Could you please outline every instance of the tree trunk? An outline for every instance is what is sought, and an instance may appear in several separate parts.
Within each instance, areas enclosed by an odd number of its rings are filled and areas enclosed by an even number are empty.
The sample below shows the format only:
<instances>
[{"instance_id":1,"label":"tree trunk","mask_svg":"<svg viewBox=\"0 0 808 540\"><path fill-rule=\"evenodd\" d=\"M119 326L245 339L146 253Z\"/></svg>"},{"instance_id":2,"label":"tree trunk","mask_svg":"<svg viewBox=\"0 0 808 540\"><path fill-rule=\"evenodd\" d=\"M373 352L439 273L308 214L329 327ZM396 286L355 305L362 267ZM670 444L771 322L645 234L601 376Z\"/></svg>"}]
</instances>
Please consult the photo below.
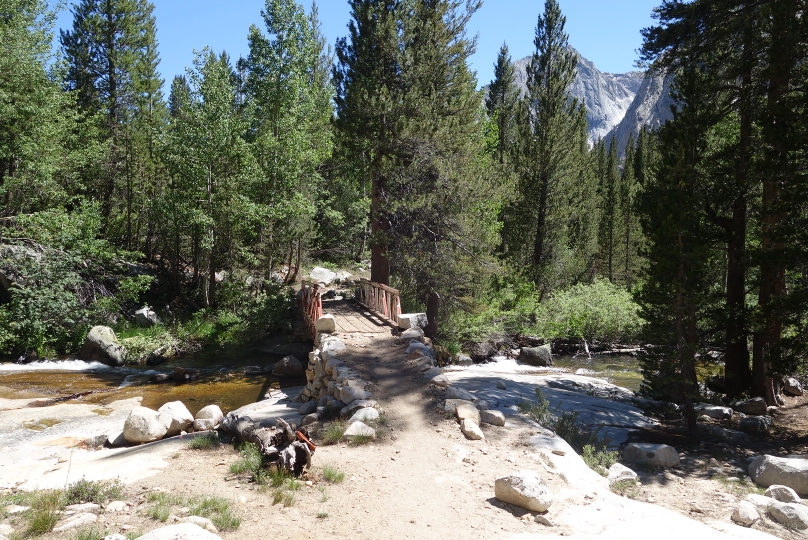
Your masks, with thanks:
<instances>
[{"instance_id":1,"label":"tree trunk","mask_svg":"<svg viewBox=\"0 0 808 540\"><path fill-rule=\"evenodd\" d=\"M432 291L428 295L426 312L427 316L427 325L424 330L426 337L435 338L438 332L438 319L440 307L440 297L436 292Z\"/></svg>"},{"instance_id":2,"label":"tree trunk","mask_svg":"<svg viewBox=\"0 0 808 540\"><path fill-rule=\"evenodd\" d=\"M389 285L390 268L386 243L389 226L382 209L383 205L384 178L379 174L374 177L374 185L372 186L371 217L372 234L371 243L371 281L385 285Z\"/></svg>"},{"instance_id":3,"label":"tree trunk","mask_svg":"<svg viewBox=\"0 0 808 540\"><path fill-rule=\"evenodd\" d=\"M744 196L740 196L734 201L727 248L728 257L727 266L726 292L727 320L726 339L725 372L727 394L731 397L736 397L749 390L752 380L752 375L749 365L749 356L747 343L745 297L746 275L745 252L747 217L747 204Z\"/></svg>"}]
</instances>

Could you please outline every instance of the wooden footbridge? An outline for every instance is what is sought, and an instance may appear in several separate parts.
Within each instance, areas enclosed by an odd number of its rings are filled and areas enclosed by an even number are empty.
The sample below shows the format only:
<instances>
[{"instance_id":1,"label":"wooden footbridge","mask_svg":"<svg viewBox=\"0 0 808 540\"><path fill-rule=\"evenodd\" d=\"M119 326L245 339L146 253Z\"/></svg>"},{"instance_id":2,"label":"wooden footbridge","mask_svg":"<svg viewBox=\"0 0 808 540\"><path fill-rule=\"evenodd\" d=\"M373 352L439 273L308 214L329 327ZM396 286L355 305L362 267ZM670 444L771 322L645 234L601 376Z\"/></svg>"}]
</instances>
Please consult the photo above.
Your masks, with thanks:
<instances>
[{"instance_id":1,"label":"wooden footbridge","mask_svg":"<svg viewBox=\"0 0 808 540\"><path fill-rule=\"evenodd\" d=\"M391 327L398 327L401 313L400 291L362 278L359 284L355 298L351 300L328 300L321 297L325 290L320 284L310 281L303 281L301 285L301 300L308 337L312 338L316 335L315 322L325 314L334 315L337 332L344 333L376 334L389 333Z\"/></svg>"}]
</instances>

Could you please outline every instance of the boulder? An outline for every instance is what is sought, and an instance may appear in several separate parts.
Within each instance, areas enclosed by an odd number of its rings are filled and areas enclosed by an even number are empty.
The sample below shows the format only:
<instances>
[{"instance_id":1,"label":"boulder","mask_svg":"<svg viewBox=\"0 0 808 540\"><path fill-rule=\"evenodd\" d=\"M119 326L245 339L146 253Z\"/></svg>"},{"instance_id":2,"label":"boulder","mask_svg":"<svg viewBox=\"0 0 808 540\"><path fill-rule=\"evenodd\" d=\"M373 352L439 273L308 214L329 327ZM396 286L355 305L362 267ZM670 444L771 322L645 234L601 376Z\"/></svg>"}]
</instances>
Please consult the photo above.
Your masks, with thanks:
<instances>
[{"instance_id":1,"label":"boulder","mask_svg":"<svg viewBox=\"0 0 808 540\"><path fill-rule=\"evenodd\" d=\"M458 399L473 402L476 397L467 391L459 388L450 387L446 389L445 394L446 399Z\"/></svg>"},{"instance_id":2,"label":"boulder","mask_svg":"<svg viewBox=\"0 0 808 540\"><path fill-rule=\"evenodd\" d=\"M769 507L769 514L774 520L790 529L804 530L808 528L808 508L800 504L788 503L783 503L775 500Z\"/></svg>"},{"instance_id":3,"label":"boulder","mask_svg":"<svg viewBox=\"0 0 808 540\"><path fill-rule=\"evenodd\" d=\"M794 378L787 378L784 382L783 391L786 395L793 396L803 396L803 389L800 382Z\"/></svg>"},{"instance_id":4,"label":"boulder","mask_svg":"<svg viewBox=\"0 0 808 540\"><path fill-rule=\"evenodd\" d=\"M791 503L802 503L801 499L797 493L792 488L781 485L771 485L765 491L764 495L780 502Z\"/></svg>"},{"instance_id":5,"label":"boulder","mask_svg":"<svg viewBox=\"0 0 808 540\"><path fill-rule=\"evenodd\" d=\"M122 430L114 432L107 437L107 444L111 447L119 447L126 446L128 443L125 438Z\"/></svg>"},{"instance_id":6,"label":"boulder","mask_svg":"<svg viewBox=\"0 0 808 540\"><path fill-rule=\"evenodd\" d=\"M358 436L365 436L375 438L376 434L375 430L371 427L362 422L358 421L351 424L345 431L344 436L350 439L350 438Z\"/></svg>"},{"instance_id":7,"label":"boulder","mask_svg":"<svg viewBox=\"0 0 808 540\"><path fill-rule=\"evenodd\" d=\"M365 390L358 385L353 385L347 384L343 385L338 397L341 402L346 403L350 403L355 401L366 400L371 397L371 393Z\"/></svg>"},{"instance_id":8,"label":"boulder","mask_svg":"<svg viewBox=\"0 0 808 540\"><path fill-rule=\"evenodd\" d=\"M503 502L521 507L534 512L546 512L553 502L553 498L547 486L535 471L524 470L511 475L495 479L495 497Z\"/></svg>"},{"instance_id":9,"label":"boulder","mask_svg":"<svg viewBox=\"0 0 808 540\"><path fill-rule=\"evenodd\" d=\"M435 354L433 349L427 345L418 341L413 340L410 343L406 351L406 355L410 355L416 352L416 351L423 355L429 356L434 358Z\"/></svg>"},{"instance_id":10,"label":"boulder","mask_svg":"<svg viewBox=\"0 0 808 540\"><path fill-rule=\"evenodd\" d=\"M467 355L461 353L454 356L454 364L459 366L466 367L473 365L473 361L471 357Z\"/></svg>"},{"instance_id":11,"label":"boulder","mask_svg":"<svg viewBox=\"0 0 808 540\"><path fill-rule=\"evenodd\" d=\"M767 431L772 427L773 423L771 418L767 416L750 416L741 419L738 423L739 428L745 431L757 433L763 433Z\"/></svg>"},{"instance_id":12,"label":"boulder","mask_svg":"<svg viewBox=\"0 0 808 540\"><path fill-rule=\"evenodd\" d=\"M636 443L630 443L625 448L623 452L623 458L629 462L652 466L659 466L667 468L677 466L680 460L678 452L673 447L662 444Z\"/></svg>"},{"instance_id":13,"label":"boulder","mask_svg":"<svg viewBox=\"0 0 808 540\"><path fill-rule=\"evenodd\" d=\"M97 515L93 513L80 513L69 516L59 523L53 528L53 532L59 532L84 526L96 523L98 519Z\"/></svg>"},{"instance_id":14,"label":"boulder","mask_svg":"<svg viewBox=\"0 0 808 540\"><path fill-rule=\"evenodd\" d=\"M458 406L466 404L477 409L471 401L464 400L458 399L446 399L444 407L444 411L448 414L456 414Z\"/></svg>"},{"instance_id":15,"label":"boulder","mask_svg":"<svg viewBox=\"0 0 808 540\"><path fill-rule=\"evenodd\" d=\"M137 540L222 540L220 537L213 533L207 531L195 524L191 523L181 523L153 530L148 533L137 538Z\"/></svg>"},{"instance_id":16,"label":"boulder","mask_svg":"<svg viewBox=\"0 0 808 540\"><path fill-rule=\"evenodd\" d=\"M428 379L432 379L432 378L443 374L443 373L442 369L435 367L433 367L423 372L424 377Z\"/></svg>"},{"instance_id":17,"label":"boulder","mask_svg":"<svg viewBox=\"0 0 808 540\"><path fill-rule=\"evenodd\" d=\"M468 439L473 440L484 440L485 438L483 433L479 427L477 423L470 419L465 419L461 421L460 427L461 431Z\"/></svg>"},{"instance_id":18,"label":"boulder","mask_svg":"<svg viewBox=\"0 0 808 540\"><path fill-rule=\"evenodd\" d=\"M483 410L487 410L491 407L488 401L481 399L475 399L474 398L473 403L477 409L481 411Z\"/></svg>"},{"instance_id":19,"label":"boulder","mask_svg":"<svg viewBox=\"0 0 808 540\"><path fill-rule=\"evenodd\" d=\"M113 330L106 326L95 326L90 330L78 355L81 359L100 362L115 367L119 367L124 365L126 357L126 350L119 342Z\"/></svg>"},{"instance_id":20,"label":"boulder","mask_svg":"<svg viewBox=\"0 0 808 540\"><path fill-rule=\"evenodd\" d=\"M185 431L193 424L194 417L187 408L181 401L173 401L165 404L158 409L158 412L165 416L168 421L168 428L165 436L172 437L170 436L179 435L181 431Z\"/></svg>"},{"instance_id":21,"label":"boulder","mask_svg":"<svg viewBox=\"0 0 808 540\"><path fill-rule=\"evenodd\" d=\"M414 327L405 330L401 335L400 338L404 341L412 340L423 341L425 335L423 329L419 327Z\"/></svg>"},{"instance_id":22,"label":"boulder","mask_svg":"<svg viewBox=\"0 0 808 540\"><path fill-rule=\"evenodd\" d=\"M416 313L412 314L402 314L398 316L398 327L404 330L412 328L425 328L428 323L427 317L425 313Z\"/></svg>"},{"instance_id":23,"label":"boulder","mask_svg":"<svg viewBox=\"0 0 808 540\"><path fill-rule=\"evenodd\" d=\"M525 347L520 350L518 361L534 366L543 367L552 366L552 355L550 345L545 345L538 347Z\"/></svg>"},{"instance_id":24,"label":"boulder","mask_svg":"<svg viewBox=\"0 0 808 540\"><path fill-rule=\"evenodd\" d=\"M607 478L610 485L620 482L636 482L638 479L638 475L631 469L619 463L616 463L608 469L608 474Z\"/></svg>"},{"instance_id":25,"label":"boulder","mask_svg":"<svg viewBox=\"0 0 808 540\"><path fill-rule=\"evenodd\" d=\"M737 508L733 512L731 517L732 521L744 526L749 527L761 519L754 505L745 500L740 502Z\"/></svg>"},{"instance_id":26,"label":"boulder","mask_svg":"<svg viewBox=\"0 0 808 540\"><path fill-rule=\"evenodd\" d=\"M150 307L146 306L136 311L135 310L134 315L136 324L142 327L150 327L154 325L158 322L158 318L156 313Z\"/></svg>"},{"instance_id":27,"label":"boulder","mask_svg":"<svg viewBox=\"0 0 808 540\"><path fill-rule=\"evenodd\" d=\"M308 402L303 404L299 409L299 413L304 416L311 414L315 412L317 407L317 402L313 401Z\"/></svg>"},{"instance_id":28,"label":"boulder","mask_svg":"<svg viewBox=\"0 0 808 540\"><path fill-rule=\"evenodd\" d=\"M694 409L698 415L704 415L717 420L724 420L732 418L732 409L728 407L724 407L701 403L695 405Z\"/></svg>"},{"instance_id":29,"label":"boulder","mask_svg":"<svg viewBox=\"0 0 808 540\"><path fill-rule=\"evenodd\" d=\"M766 402L761 396L737 403L732 407L737 411L749 415L767 415L767 407Z\"/></svg>"},{"instance_id":30,"label":"boulder","mask_svg":"<svg viewBox=\"0 0 808 540\"><path fill-rule=\"evenodd\" d=\"M437 386L444 388L451 386L451 382L447 376L443 374L439 374L429 379L429 383L434 384Z\"/></svg>"},{"instance_id":31,"label":"boulder","mask_svg":"<svg viewBox=\"0 0 808 540\"><path fill-rule=\"evenodd\" d=\"M481 343L476 343L472 346L469 354L473 361L478 363L487 361L490 358L496 355L498 351L491 342L483 342Z\"/></svg>"},{"instance_id":32,"label":"boulder","mask_svg":"<svg viewBox=\"0 0 808 540\"><path fill-rule=\"evenodd\" d=\"M747 502L756 508L759 512L764 513L768 512L769 507L776 501L769 497L752 493L746 496L743 500Z\"/></svg>"},{"instance_id":33,"label":"boulder","mask_svg":"<svg viewBox=\"0 0 808 540\"><path fill-rule=\"evenodd\" d=\"M222 421L224 416L220 408L216 405L209 405L199 410L196 415L193 426L196 431L203 431L215 429Z\"/></svg>"},{"instance_id":34,"label":"boulder","mask_svg":"<svg viewBox=\"0 0 808 540\"><path fill-rule=\"evenodd\" d=\"M480 411L472 404L468 404L464 403L457 406L455 412L458 419L461 423L464 420L468 419L479 425L481 420Z\"/></svg>"},{"instance_id":35,"label":"boulder","mask_svg":"<svg viewBox=\"0 0 808 540\"><path fill-rule=\"evenodd\" d=\"M166 435L170 421L169 417L158 412L141 406L136 406L131 412L124 423L123 434L124 438L130 443L143 443L152 442L161 439Z\"/></svg>"},{"instance_id":36,"label":"boulder","mask_svg":"<svg viewBox=\"0 0 808 540\"><path fill-rule=\"evenodd\" d=\"M318 319L315 323L315 328L317 332L326 332L330 333L336 331L336 323L334 315L329 314L325 314Z\"/></svg>"},{"instance_id":37,"label":"boulder","mask_svg":"<svg viewBox=\"0 0 808 540\"><path fill-rule=\"evenodd\" d=\"M345 418L350 417L358 411L364 408L376 408L379 404L374 400L358 400L351 402L342 409L340 411L340 417Z\"/></svg>"},{"instance_id":38,"label":"boulder","mask_svg":"<svg viewBox=\"0 0 808 540\"><path fill-rule=\"evenodd\" d=\"M767 455L758 457L750 463L748 471L751 478L759 485L765 487L776 485L782 485L790 488L800 495L808 495L808 459L796 458L785 458Z\"/></svg>"},{"instance_id":39,"label":"boulder","mask_svg":"<svg viewBox=\"0 0 808 540\"><path fill-rule=\"evenodd\" d=\"M128 511L130 505L125 501L116 500L118 501L113 501L107 504L105 508L105 512L114 512L112 513Z\"/></svg>"},{"instance_id":40,"label":"boulder","mask_svg":"<svg viewBox=\"0 0 808 540\"><path fill-rule=\"evenodd\" d=\"M334 272L325 268L319 267L315 267L310 274L311 279L317 283L321 283L325 285L330 285L337 278L337 274Z\"/></svg>"},{"instance_id":41,"label":"boulder","mask_svg":"<svg viewBox=\"0 0 808 540\"><path fill-rule=\"evenodd\" d=\"M318 422L320 417L315 413L311 413L302 418L300 422L300 427L310 426Z\"/></svg>"},{"instance_id":42,"label":"boulder","mask_svg":"<svg viewBox=\"0 0 808 540\"><path fill-rule=\"evenodd\" d=\"M272 374L278 376L303 377L306 370L302 363L295 356L286 356L275 364L272 370Z\"/></svg>"},{"instance_id":43,"label":"boulder","mask_svg":"<svg viewBox=\"0 0 808 540\"><path fill-rule=\"evenodd\" d=\"M219 532L211 520L207 518L199 516L188 516L182 519L182 523L191 523L196 525L213 533Z\"/></svg>"},{"instance_id":44,"label":"boulder","mask_svg":"<svg viewBox=\"0 0 808 540\"><path fill-rule=\"evenodd\" d=\"M501 411L483 410L480 412L480 416L481 422L497 426L505 426L505 416Z\"/></svg>"},{"instance_id":45,"label":"boulder","mask_svg":"<svg viewBox=\"0 0 808 540\"><path fill-rule=\"evenodd\" d=\"M379 412L374 408L362 408L353 414L349 420L349 423L358 422L364 422L371 421L375 420L379 418Z\"/></svg>"}]
</instances>

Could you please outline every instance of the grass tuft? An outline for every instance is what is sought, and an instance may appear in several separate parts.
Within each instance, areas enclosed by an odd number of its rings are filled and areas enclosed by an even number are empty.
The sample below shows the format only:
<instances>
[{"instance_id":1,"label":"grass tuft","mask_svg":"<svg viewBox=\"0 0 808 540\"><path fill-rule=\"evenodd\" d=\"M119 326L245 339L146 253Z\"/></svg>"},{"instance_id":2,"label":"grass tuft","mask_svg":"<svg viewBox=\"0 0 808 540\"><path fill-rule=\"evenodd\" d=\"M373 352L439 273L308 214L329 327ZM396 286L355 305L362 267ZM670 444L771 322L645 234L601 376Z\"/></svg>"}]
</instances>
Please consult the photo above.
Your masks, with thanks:
<instances>
[{"instance_id":1,"label":"grass tuft","mask_svg":"<svg viewBox=\"0 0 808 540\"><path fill-rule=\"evenodd\" d=\"M328 512L322 511L321 511L317 513L316 517L319 519L325 519L329 517L329 516Z\"/></svg>"},{"instance_id":2,"label":"grass tuft","mask_svg":"<svg viewBox=\"0 0 808 540\"><path fill-rule=\"evenodd\" d=\"M72 540L102 540L106 535L101 531L100 531L93 528L89 529L84 529L79 531L73 536Z\"/></svg>"},{"instance_id":3,"label":"grass tuft","mask_svg":"<svg viewBox=\"0 0 808 540\"><path fill-rule=\"evenodd\" d=\"M263 457L256 444L251 443L243 443L239 449L241 457L236 461L230 465L229 469L232 474L239 474L250 473L255 476L261 468L263 461Z\"/></svg>"},{"instance_id":4,"label":"grass tuft","mask_svg":"<svg viewBox=\"0 0 808 540\"><path fill-rule=\"evenodd\" d=\"M636 485L636 481L626 480L616 482L610 486L611 491L617 494L631 499L635 499L639 494L639 487Z\"/></svg>"},{"instance_id":5,"label":"grass tuft","mask_svg":"<svg viewBox=\"0 0 808 540\"><path fill-rule=\"evenodd\" d=\"M323 435L323 444L328 445L335 444L341 441L344 437L344 433L348 426L345 422L334 422L328 426Z\"/></svg>"},{"instance_id":6,"label":"grass tuft","mask_svg":"<svg viewBox=\"0 0 808 540\"><path fill-rule=\"evenodd\" d=\"M123 492L123 484L117 480L110 482L89 481L83 478L82 479L69 485L66 491L65 496L67 505L89 502L100 504L110 500L114 500L120 498Z\"/></svg>"},{"instance_id":7,"label":"grass tuft","mask_svg":"<svg viewBox=\"0 0 808 540\"><path fill-rule=\"evenodd\" d=\"M356 435L351 438L350 444L356 446L360 446L368 444L375 440L374 436L366 435Z\"/></svg>"},{"instance_id":8,"label":"grass tuft","mask_svg":"<svg viewBox=\"0 0 808 540\"><path fill-rule=\"evenodd\" d=\"M322 474L324 479L329 482L333 484L337 484L343 482L345 477L345 473L339 470L335 467L329 464L323 465Z\"/></svg>"},{"instance_id":9,"label":"grass tuft","mask_svg":"<svg viewBox=\"0 0 808 540\"><path fill-rule=\"evenodd\" d=\"M32 509L29 515L29 525L28 536L35 536L41 535L51 531L58 521L62 510L66 504L66 500L63 492L59 491L44 491L34 495L30 500Z\"/></svg>"},{"instance_id":10,"label":"grass tuft","mask_svg":"<svg viewBox=\"0 0 808 540\"><path fill-rule=\"evenodd\" d=\"M194 437L185 447L192 450L209 450L214 448L218 448L221 444L217 431L209 431L200 436Z\"/></svg>"}]
</instances>

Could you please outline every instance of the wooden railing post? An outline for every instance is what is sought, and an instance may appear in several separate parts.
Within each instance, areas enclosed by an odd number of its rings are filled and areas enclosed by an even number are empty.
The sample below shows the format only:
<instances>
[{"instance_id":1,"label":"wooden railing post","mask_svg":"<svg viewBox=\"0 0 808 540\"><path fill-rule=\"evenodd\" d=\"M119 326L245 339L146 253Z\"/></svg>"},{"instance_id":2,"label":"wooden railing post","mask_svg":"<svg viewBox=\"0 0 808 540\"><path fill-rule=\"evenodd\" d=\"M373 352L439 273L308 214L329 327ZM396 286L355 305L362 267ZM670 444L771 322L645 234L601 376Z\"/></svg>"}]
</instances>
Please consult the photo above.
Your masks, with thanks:
<instances>
[{"instance_id":1,"label":"wooden railing post","mask_svg":"<svg viewBox=\"0 0 808 540\"><path fill-rule=\"evenodd\" d=\"M301 282L301 300L307 336L314 340L316 333L315 323L323 315L323 311L320 284L310 281L305 280Z\"/></svg>"},{"instance_id":2,"label":"wooden railing post","mask_svg":"<svg viewBox=\"0 0 808 540\"><path fill-rule=\"evenodd\" d=\"M360 279L360 283L358 289L357 301L366 307L375 314L391 323L395 326L398 326L398 318L401 312L400 292L396 289L364 279Z\"/></svg>"}]
</instances>

